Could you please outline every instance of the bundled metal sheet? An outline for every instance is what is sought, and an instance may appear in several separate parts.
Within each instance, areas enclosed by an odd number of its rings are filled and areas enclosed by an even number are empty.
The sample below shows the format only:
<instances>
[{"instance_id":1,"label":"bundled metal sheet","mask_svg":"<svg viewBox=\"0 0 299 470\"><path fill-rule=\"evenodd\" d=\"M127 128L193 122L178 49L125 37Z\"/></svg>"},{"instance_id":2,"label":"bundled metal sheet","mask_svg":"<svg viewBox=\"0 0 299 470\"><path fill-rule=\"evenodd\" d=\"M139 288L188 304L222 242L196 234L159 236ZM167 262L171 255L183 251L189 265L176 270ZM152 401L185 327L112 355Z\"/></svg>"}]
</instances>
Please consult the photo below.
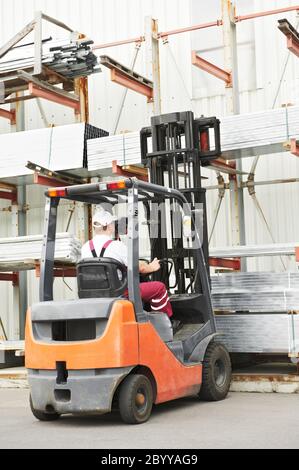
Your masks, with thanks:
<instances>
[{"instance_id":1,"label":"bundled metal sheet","mask_svg":"<svg viewBox=\"0 0 299 470\"><path fill-rule=\"evenodd\" d=\"M42 49L42 63L50 69L67 78L76 78L86 76L101 71L99 66L98 59L92 51L91 46L94 42L86 39L77 41L69 39L61 40L54 40L51 39L43 41ZM16 47L10 50L4 57L0 59L0 74L6 74L19 70L29 69L34 67L34 56L35 52L34 43L27 46Z\"/></svg>"},{"instance_id":2,"label":"bundled metal sheet","mask_svg":"<svg viewBox=\"0 0 299 470\"><path fill-rule=\"evenodd\" d=\"M291 139L298 137L299 121L299 106L294 107L284 108L243 115L228 116L221 119L221 138L223 154L223 158L232 159L280 152L285 151L283 144ZM115 160L121 165L132 165L141 164L141 146L139 133L130 133L128 134L112 136L106 139L98 139L88 143L88 168L93 171L111 168L111 162ZM212 138L210 143L213 145Z\"/></svg>"},{"instance_id":3,"label":"bundled metal sheet","mask_svg":"<svg viewBox=\"0 0 299 470\"><path fill-rule=\"evenodd\" d=\"M299 353L299 315L277 314L269 314L233 315L221 315L216 316L216 322L218 331L220 335L217 340L226 346L231 353L279 353L295 355Z\"/></svg>"},{"instance_id":4,"label":"bundled metal sheet","mask_svg":"<svg viewBox=\"0 0 299 470\"><path fill-rule=\"evenodd\" d=\"M88 140L108 135L108 133L91 125L83 123L69 125L56 127L22 132L5 134L0 135L0 178L5 178L17 176L24 176L33 173L25 167L27 163L29 161L53 171L58 171L75 169L87 167L87 140Z\"/></svg>"},{"instance_id":5,"label":"bundled metal sheet","mask_svg":"<svg viewBox=\"0 0 299 470\"><path fill-rule=\"evenodd\" d=\"M253 257L276 256L294 256L296 249L299 245L299 241L295 243L278 244L264 245L254 245L240 246L220 248L210 248L210 256L220 258L248 258Z\"/></svg>"},{"instance_id":6,"label":"bundled metal sheet","mask_svg":"<svg viewBox=\"0 0 299 470\"><path fill-rule=\"evenodd\" d=\"M299 311L299 274L290 272L280 273L272 273L237 273L221 275L212 277L212 299L214 310L218 311L247 312L280 312Z\"/></svg>"},{"instance_id":7,"label":"bundled metal sheet","mask_svg":"<svg viewBox=\"0 0 299 470\"><path fill-rule=\"evenodd\" d=\"M111 136L100 139L96 139L88 142L88 167L89 171L93 171L101 169L111 168L112 161L117 161L118 164L123 166L129 164L141 164L140 134L137 132L114 136Z\"/></svg>"},{"instance_id":8,"label":"bundled metal sheet","mask_svg":"<svg viewBox=\"0 0 299 470\"><path fill-rule=\"evenodd\" d=\"M233 158L237 158L276 153L284 150L282 145L291 139L298 137L299 121L299 106L288 107L248 114L244 114L237 116L228 116L222 119L221 134L223 155L226 159Z\"/></svg>"},{"instance_id":9,"label":"bundled metal sheet","mask_svg":"<svg viewBox=\"0 0 299 470\"><path fill-rule=\"evenodd\" d=\"M39 235L35 236L29 236L14 238L6 238L0 239L0 271L16 271L30 269L35 266L34 265L33 261L40 260L42 251L43 241L43 235ZM55 261L64 264L70 264L77 263L81 257L81 242L73 236L67 233L57 234L55 253Z\"/></svg>"}]
</instances>

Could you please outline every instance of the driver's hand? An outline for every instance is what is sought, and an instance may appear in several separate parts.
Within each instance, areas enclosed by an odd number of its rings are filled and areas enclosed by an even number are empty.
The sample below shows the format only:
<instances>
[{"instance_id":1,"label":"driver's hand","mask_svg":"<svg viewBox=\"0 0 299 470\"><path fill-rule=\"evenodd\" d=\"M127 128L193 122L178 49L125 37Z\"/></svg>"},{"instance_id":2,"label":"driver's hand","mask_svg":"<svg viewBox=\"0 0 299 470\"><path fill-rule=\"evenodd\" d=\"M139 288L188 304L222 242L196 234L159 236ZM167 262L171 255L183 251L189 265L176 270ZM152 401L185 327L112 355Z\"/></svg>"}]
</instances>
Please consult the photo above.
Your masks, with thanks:
<instances>
[{"instance_id":1,"label":"driver's hand","mask_svg":"<svg viewBox=\"0 0 299 470\"><path fill-rule=\"evenodd\" d=\"M159 271L161 268L160 262L156 257L150 264L150 268L152 273Z\"/></svg>"}]
</instances>

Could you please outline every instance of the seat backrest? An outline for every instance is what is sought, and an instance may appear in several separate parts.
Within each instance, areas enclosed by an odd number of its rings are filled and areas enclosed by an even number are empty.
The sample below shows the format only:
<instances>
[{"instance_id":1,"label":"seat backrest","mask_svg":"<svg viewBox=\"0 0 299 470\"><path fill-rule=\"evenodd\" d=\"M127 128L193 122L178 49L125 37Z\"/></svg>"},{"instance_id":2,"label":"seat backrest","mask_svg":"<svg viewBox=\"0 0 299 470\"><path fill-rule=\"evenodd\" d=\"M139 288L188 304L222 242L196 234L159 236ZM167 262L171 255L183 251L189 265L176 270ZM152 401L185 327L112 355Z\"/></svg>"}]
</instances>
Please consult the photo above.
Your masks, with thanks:
<instances>
[{"instance_id":1,"label":"seat backrest","mask_svg":"<svg viewBox=\"0 0 299 470\"><path fill-rule=\"evenodd\" d=\"M80 261L77 266L77 271L78 293L80 299L93 298L114 298L121 297L125 292L127 288L127 268L122 264L116 260L111 258L93 258Z\"/></svg>"}]
</instances>

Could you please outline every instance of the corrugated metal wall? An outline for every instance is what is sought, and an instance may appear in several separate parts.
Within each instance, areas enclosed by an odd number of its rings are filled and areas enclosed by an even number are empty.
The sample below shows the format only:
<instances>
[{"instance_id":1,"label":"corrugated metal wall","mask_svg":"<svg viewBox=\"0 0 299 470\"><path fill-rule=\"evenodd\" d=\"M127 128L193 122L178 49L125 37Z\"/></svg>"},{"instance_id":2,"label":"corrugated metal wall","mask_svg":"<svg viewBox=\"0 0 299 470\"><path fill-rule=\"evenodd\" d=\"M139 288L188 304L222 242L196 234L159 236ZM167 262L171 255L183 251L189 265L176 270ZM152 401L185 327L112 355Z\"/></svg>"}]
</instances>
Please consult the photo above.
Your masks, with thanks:
<instances>
[{"instance_id":1,"label":"corrugated metal wall","mask_svg":"<svg viewBox=\"0 0 299 470\"><path fill-rule=\"evenodd\" d=\"M8 2L0 1L0 45L6 41L32 19L36 10L41 10L91 37L99 44L143 35L145 16L150 15L158 19L160 31L214 20L221 17L221 0L200 1L196 0L30 0L23 2L12 0ZM250 112L280 106L287 103L299 104L299 75L298 58L290 55L284 76L283 71L288 55L285 39L277 29L277 16L242 23L238 25L238 39L241 112ZM225 114L225 96L223 84L216 79L192 67L190 61L191 48L200 52L202 56L223 67L222 34L221 27L170 37L168 45L161 45L162 112L193 109L197 115L216 115L220 117ZM299 224L296 217L297 202L299 194L297 184L258 187L257 194L278 243L298 240ZM103 73L90 79L90 101L91 123L110 131L114 128L116 118L123 89L110 82L109 71L104 68ZM261 158L257 171L257 180L273 179L287 177L298 177L298 159L287 154ZM118 130L137 130L148 123L146 100L142 97L130 91ZM245 190L247 244L268 243L270 239L249 196ZM41 233L43 228L43 189L32 187L27 189L30 208L28 215L28 233L33 234ZM231 244L230 228L229 197L227 193L219 218L212 244L217 247ZM238 0L237 4L238 14L271 9L298 4L297 0ZM55 104L43 103L48 122L58 125L73 122L72 112ZM35 101L26 103L26 129L32 129L44 126ZM134 54L134 44L101 51L126 64L130 64ZM1 284L0 289L2 304L0 314L6 324L11 311L12 296L11 289L7 284ZM270 259L249 261L249 269L282 270L280 259ZM11 232L10 213L2 212L0 216L0 236L9 236ZM29 279L29 302L37 300L38 283L31 273ZM217 190L208 194L209 223L211 224L217 199ZM56 280L57 297L72 296L71 292L61 280ZM135 69L142 74L146 74L144 47L142 47ZM54 28L46 26L44 35L61 36L61 32ZM207 186L217 181L213 172L205 171L208 177ZM67 207L59 222L62 232L65 228ZM1 119L0 132L9 132L9 125ZM296 25L296 13L282 14ZM251 163L250 159L244 161L244 171L249 171ZM281 80L281 90L274 105L274 99ZM0 208L7 207L8 203L1 203ZM76 231L76 219L72 229Z\"/></svg>"}]
</instances>

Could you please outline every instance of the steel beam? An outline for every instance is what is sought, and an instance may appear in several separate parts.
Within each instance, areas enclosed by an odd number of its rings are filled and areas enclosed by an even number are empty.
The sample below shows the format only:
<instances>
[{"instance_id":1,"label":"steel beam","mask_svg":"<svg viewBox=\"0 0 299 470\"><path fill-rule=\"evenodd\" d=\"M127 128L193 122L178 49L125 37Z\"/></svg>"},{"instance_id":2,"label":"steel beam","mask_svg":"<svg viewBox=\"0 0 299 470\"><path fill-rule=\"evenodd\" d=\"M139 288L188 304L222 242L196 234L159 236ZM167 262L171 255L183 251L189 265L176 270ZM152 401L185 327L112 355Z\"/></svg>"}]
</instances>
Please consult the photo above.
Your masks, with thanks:
<instances>
[{"instance_id":1,"label":"steel beam","mask_svg":"<svg viewBox=\"0 0 299 470\"><path fill-rule=\"evenodd\" d=\"M44 99L64 106L69 107L80 113L80 101L76 98L64 96L58 91L54 90L50 91L44 88L39 87L33 83L29 83L29 91L32 96Z\"/></svg>"},{"instance_id":2,"label":"steel beam","mask_svg":"<svg viewBox=\"0 0 299 470\"><path fill-rule=\"evenodd\" d=\"M287 38L287 46L290 51L298 57L299 57L299 32L290 24L288 20L284 19L283 20L279 20L279 24L278 28Z\"/></svg>"},{"instance_id":3,"label":"steel beam","mask_svg":"<svg viewBox=\"0 0 299 470\"><path fill-rule=\"evenodd\" d=\"M79 100L79 96L75 94L73 95L67 92L49 84L34 77L28 73L23 71L19 71L17 76L29 84L34 85L34 89L38 88L46 91L50 93L49 95L51 98L51 93L53 94L54 98L57 97L62 100L60 104L64 104L63 99L64 97L68 101L72 102L73 106L74 105L80 106ZM51 99L47 97L46 99ZM65 104L67 106L69 104ZM29 89L30 92L30 85Z\"/></svg>"},{"instance_id":4,"label":"steel beam","mask_svg":"<svg viewBox=\"0 0 299 470\"><path fill-rule=\"evenodd\" d=\"M111 80L116 83L132 90L147 97L148 101L152 101L153 99L153 89L149 86L135 80L134 79L127 76L120 71L116 69L115 69L111 71Z\"/></svg>"},{"instance_id":5,"label":"steel beam","mask_svg":"<svg viewBox=\"0 0 299 470\"><path fill-rule=\"evenodd\" d=\"M296 39L292 36L290 36L287 41L287 46L290 51L298 57L299 57L299 40Z\"/></svg>"},{"instance_id":6,"label":"steel beam","mask_svg":"<svg viewBox=\"0 0 299 470\"><path fill-rule=\"evenodd\" d=\"M0 189L0 199L8 200L12 202L12 203L16 203L17 199L17 191L1 191Z\"/></svg>"},{"instance_id":7,"label":"steel beam","mask_svg":"<svg viewBox=\"0 0 299 470\"><path fill-rule=\"evenodd\" d=\"M144 169L139 167L129 166L119 166L117 162L118 161L113 161L112 164L112 173L115 175L122 176L128 178L136 177L140 180L147 182L149 181L148 176L148 171Z\"/></svg>"},{"instance_id":8,"label":"steel beam","mask_svg":"<svg viewBox=\"0 0 299 470\"><path fill-rule=\"evenodd\" d=\"M239 82L238 71L237 36L235 18L235 4L228 0L222 0L223 33L225 68L232 71L232 87L226 87L227 115L240 114ZM229 175L230 187L230 200L232 227L232 239L234 245L246 245L245 225L244 204L244 197L242 185L243 181L242 176L243 170L242 161L235 162L235 168L238 173ZM246 260L242 260L241 264L243 271L247 271Z\"/></svg>"},{"instance_id":9,"label":"steel beam","mask_svg":"<svg viewBox=\"0 0 299 470\"><path fill-rule=\"evenodd\" d=\"M63 179L58 179L42 175L36 172L34 174L34 184L36 184L47 187L53 187L70 186L70 183L65 182Z\"/></svg>"},{"instance_id":10,"label":"steel beam","mask_svg":"<svg viewBox=\"0 0 299 470\"><path fill-rule=\"evenodd\" d=\"M192 51L192 64L198 68L208 73L225 82L227 87L231 87L232 85L232 75L231 73L226 71L211 63L201 57L197 55L196 51Z\"/></svg>"},{"instance_id":11,"label":"steel beam","mask_svg":"<svg viewBox=\"0 0 299 470\"><path fill-rule=\"evenodd\" d=\"M152 116L160 115L162 113L161 98L160 64L160 52L159 48L160 46L159 42L158 29L158 21L154 19L150 16L145 17L145 49L146 59L147 75L153 83L153 94L152 99L149 100L148 112L149 120L150 120Z\"/></svg>"},{"instance_id":12,"label":"steel beam","mask_svg":"<svg viewBox=\"0 0 299 470\"><path fill-rule=\"evenodd\" d=\"M40 75L42 72L42 46L43 48L42 39L42 12L38 11L35 15L34 41L34 53L35 57L34 64L34 75Z\"/></svg>"},{"instance_id":13,"label":"steel beam","mask_svg":"<svg viewBox=\"0 0 299 470\"><path fill-rule=\"evenodd\" d=\"M0 282L12 282L13 286L18 286L19 280L19 274L17 273L0 273Z\"/></svg>"},{"instance_id":14,"label":"steel beam","mask_svg":"<svg viewBox=\"0 0 299 470\"><path fill-rule=\"evenodd\" d=\"M88 82L88 78L86 77L82 77L75 80L75 93L79 98L79 105L80 103L79 111L75 110L77 121L80 122L89 123L89 99Z\"/></svg>"},{"instance_id":15,"label":"steel beam","mask_svg":"<svg viewBox=\"0 0 299 470\"><path fill-rule=\"evenodd\" d=\"M77 274L76 267L68 266L56 266L58 267L54 267L54 271L53 274L55 278L76 278ZM40 264L36 264L35 268L36 278L40 278L41 273L41 269Z\"/></svg>"},{"instance_id":16,"label":"steel beam","mask_svg":"<svg viewBox=\"0 0 299 470\"><path fill-rule=\"evenodd\" d=\"M242 171L237 170L235 164L233 163L229 163L224 160L220 159L216 159L212 161L206 167L206 168L210 168L214 170L217 170L222 173L230 175L244 175L249 174Z\"/></svg>"},{"instance_id":17,"label":"steel beam","mask_svg":"<svg viewBox=\"0 0 299 470\"><path fill-rule=\"evenodd\" d=\"M18 340L24 338L25 318L27 307L27 273L19 273L18 282L13 283L12 304L13 312L9 319L8 327L9 335L9 339L14 340ZM11 235L15 237L21 236L27 234L26 227L26 187L20 185L19 187L3 188L6 193L6 189L17 196L11 199L12 203L11 208ZM21 100L24 94L22 90L15 94L14 99L11 104L11 112L15 112L16 116L15 122L11 127L11 132L25 131L25 113L24 104Z\"/></svg>"},{"instance_id":18,"label":"steel beam","mask_svg":"<svg viewBox=\"0 0 299 470\"><path fill-rule=\"evenodd\" d=\"M153 87L154 87L153 82L142 76L116 61L108 56L101 56L101 64L111 70L111 80L116 83L132 90L147 97L149 101L153 100L153 94L154 96Z\"/></svg>"},{"instance_id":19,"label":"steel beam","mask_svg":"<svg viewBox=\"0 0 299 470\"><path fill-rule=\"evenodd\" d=\"M16 122L16 114L15 110L9 111L5 110L0 108L0 117L10 120L10 122L13 126Z\"/></svg>"}]
</instances>

